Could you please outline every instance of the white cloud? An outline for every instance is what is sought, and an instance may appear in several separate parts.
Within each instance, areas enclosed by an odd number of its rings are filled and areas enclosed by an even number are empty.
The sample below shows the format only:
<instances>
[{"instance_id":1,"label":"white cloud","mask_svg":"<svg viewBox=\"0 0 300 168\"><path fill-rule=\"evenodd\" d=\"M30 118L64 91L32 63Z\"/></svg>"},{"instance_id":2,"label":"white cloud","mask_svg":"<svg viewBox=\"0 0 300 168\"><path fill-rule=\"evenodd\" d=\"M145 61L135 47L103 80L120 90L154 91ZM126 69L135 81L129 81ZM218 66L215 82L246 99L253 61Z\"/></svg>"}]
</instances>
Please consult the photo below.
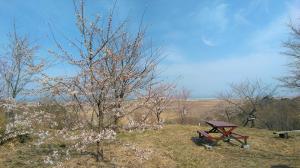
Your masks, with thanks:
<instances>
[{"instance_id":1,"label":"white cloud","mask_svg":"<svg viewBox=\"0 0 300 168\"><path fill-rule=\"evenodd\" d=\"M280 40L288 34L287 23L288 20L286 16L281 16L279 17L271 22L271 23L264 28L261 29L253 33L252 39L249 40L250 47L255 48L253 49L273 49L278 50L275 48L271 48L272 46L273 45L280 46L282 41Z\"/></svg>"},{"instance_id":2,"label":"white cloud","mask_svg":"<svg viewBox=\"0 0 300 168\"><path fill-rule=\"evenodd\" d=\"M165 48L164 48L162 52L163 57L165 57L165 59L164 60L170 63L183 62L186 58L183 57L183 55L180 50L173 46L169 46Z\"/></svg>"},{"instance_id":3,"label":"white cloud","mask_svg":"<svg viewBox=\"0 0 300 168\"><path fill-rule=\"evenodd\" d=\"M213 8L212 14L212 18L216 19L215 20L215 23L219 24L219 26L223 29L225 29L226 28L228 23L227 10L228 5L226 4L219 4L219 6L218 4L214 10Z\"/></svg>"},{"instance_id":4,"label":"white cloud","mask_svg":"<svg viewBox=\"0 0 300 168\"><path fill-rule=\"evenodd\" d=\"M202 37L201 39L204 44L210 47L212 47L216 45L215 43L210 40L209 41L206 37Z\"/></svg>"},{"instance_id":5,"label":"white cloud","mask_svg":"<svg viewBox=\"0 0 300 168\"><path fill-rule=\"evenodd\" d=\"M238 12L234 14L233 18L236 23L238 24L245 25L249 25L251 24L249 20L245 17L244 10L239 10Z\"/></svg>"},{"instance_id":6,"label":"white cloud","mask_svg":"<svg viewBox=\"0 0 300 168\"><path fill-rule=\"evenodd\" d=\"M242 57L240 56L232 57L228 59L220 59L207 62L192 62L185 60L186 61L175 62L172 64L162 65L162 69L165 69L163 75L170 77L174 80L179 77L183 78L179 81L179 85L182 85L193 90L193 96L202 96L211 97L215 96L218 92L222 91L229 83L242 81L246 79L262 79L269 83L274 83L278 82L274 78L279 76L285 71L285 67L283 65L286 60L278 53L270 52L268 53L253 53Z\"/></svg>"},{"instance_id":7,"label":"white cloud","mask_svg":"<svg viewBox=\"0 0 300 168\"><path fill-rule=\"evenodd\" d=\"M213 26L221 31L225 30L227 27L229 22L229 18L227 15L228 9L228 5L224 3L219 3L221 4L216 4L218 5L207 7L209 6L203 7L202 6L196 11L198 12L193 12L191 15L191 17L195 18L198 23L205 25L209 25Z\"/></svg>"},{"instance_id":8,"label":"white cloud","mask_svg":"<svg viewBox=\"0 0 300 168\"><path fill-rule=\"evenodd\" d=\"M300 1L295 1L295 2L288 4L289 11L288 14L289 19L291 19L291 21L297 21L295 20L299 21L300 17L300 12L299 8L300 4Z\"/></svg>"},{"instance_id":9,"label":"white cloud","mask_svg":"<svg viewBox=\"0 0 300 168\"><path fill-rule=\"evenodd\" d=\"M255 32L249 42L250 46L256 49L262 50L263 49L269 49L274 51L275 50L279 52L282 48L274 48L274 46L281 46L282 40L286 39L289 34L289 30L287 26L290 20L293 22L294 21L298 19L296 18L300 18L300 12L296 6L300 6L300 1L296 1L295 3L287 4L286 9L287 12L278 17L271 22L265 27Z\"/></svg>"},{"instance_id":10,"label":"white cloud","mask_svg":"<svg viewBox=\"0 0 300 168\"><path fill-rule=\"evenodd\" d=\"M270 4L269 0L252 0L251 2L250 0L250 5L249 5L251 9L258 10L262 10L267 14L269 14L270 10L269 9L269 2Z\"/></svg>"},{"instance_id":11,"label":"white cloud","mask_svg":"<svg viewBox=\"0 0 300 168\"><path fill-rule=\"evenodd\" d=\"M296 9L295 4L287 4L287 12L276 18L274 20L258 31L254 32L252 37L243 45L247 45L251 49L251 53L244 52L210 61L206 62L200 61L189 61L187 56L177 50L172 50L175 57L181 59L173 59L174 63L162 65L162 69L165 69L163 75L176 79L181 75L182 78L179 84L184 86L193 90L193 96L213 97L225 88L229 83L242 81L246 79L261 79L265 82L270 83L275 85L279 83L276 78L280 77L289 71L286 66L287 62L287 58L281 55L279 51L282 51L281 44L282 41L289 32L285 24L289 21L289 18L294 19L300 16L300 12ZM202 36L202 42L209 46L213 46L215 44L208 39ZM248 20L243 20L243 15L236 16L241 22L245 22Z\"/></svg>"},{"instance_id":12,"label":"white cloud","mask_svg":"<svg viewBox=\"0 0 300 168\"><path fill-rule=\"evenodd\" d=\"M205 61L190 61L188 56L181 51L173 49L170 53L172 59L172 63L159 65L165 71L161 74L174 80L180 78L179 85L192 89L193 96L213 97L221 91L223 91L228 84L234 82L240 82L246 79L260 79L267 83L275 85L280 83L275 79L282 76L289 71L286 66L288 59L279 53L282 51L281 44L282 40L286 39L286 35L288 35L289 31L286 25L290 19L300 18L300 12L297 8L300 4L300 0L295 3L286 4L286 12L269 23L265 23L266 26L253 33L250 39L247 39L247 42L240 45L245 45L249 48L250 52L241 52L230 55L225 55L225 57L203 62ZM210 11L205 19L212 19L212 22L219 26L225 28L228 23L228 19L226 16L226 11L227 5L215 9L219 9L217 13L216 10ZM248 24L248 21L243 12L241 11L234 16L234 20L242 24ZM209 39L205 37L200 38L204 44L208 46L214 46L215 44ZM218 19L225 22L217 22ZM207 8L206 12L211 9ZM286 94L283 92L279 94Z\"/></svg>"}]
</instances>

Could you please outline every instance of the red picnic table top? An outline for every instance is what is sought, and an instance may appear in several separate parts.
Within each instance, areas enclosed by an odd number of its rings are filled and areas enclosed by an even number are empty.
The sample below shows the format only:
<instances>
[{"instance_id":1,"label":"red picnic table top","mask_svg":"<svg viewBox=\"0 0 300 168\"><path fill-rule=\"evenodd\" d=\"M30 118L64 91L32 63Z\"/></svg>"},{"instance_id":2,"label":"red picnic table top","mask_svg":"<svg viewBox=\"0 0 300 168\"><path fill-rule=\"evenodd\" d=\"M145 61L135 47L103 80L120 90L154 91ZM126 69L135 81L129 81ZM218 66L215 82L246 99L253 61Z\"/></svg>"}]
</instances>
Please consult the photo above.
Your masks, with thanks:
<instances>
[{"instance_id":1,"label":"red picnic table top","mask_svg":"<svg viewBox=\"0 0 300 168\"><path fill-rule=\"evenodd\" d=\"M230 123L222 121L205 121L205 122L213 127L219 127L217 128L226 127L237 127L237 125Z\"/></svg>"}]
</instances>

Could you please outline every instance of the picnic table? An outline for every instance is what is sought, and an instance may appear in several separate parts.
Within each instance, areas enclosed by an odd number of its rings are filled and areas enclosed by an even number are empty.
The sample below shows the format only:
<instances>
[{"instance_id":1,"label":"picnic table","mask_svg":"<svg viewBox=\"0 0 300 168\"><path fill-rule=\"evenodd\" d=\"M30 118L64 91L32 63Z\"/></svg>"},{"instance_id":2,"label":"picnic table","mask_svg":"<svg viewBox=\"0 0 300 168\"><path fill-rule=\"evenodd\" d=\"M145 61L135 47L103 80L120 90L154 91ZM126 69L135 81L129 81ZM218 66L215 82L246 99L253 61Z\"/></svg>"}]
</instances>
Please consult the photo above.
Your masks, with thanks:
<instances>
[{"instance_id":1,"label":"picnic table","mask_svg":"<svg viewBox=\"0 0 300 168\"><path fill-rule=\"evenodd\" d=\"M233 132L238 126L234 124L222 121L205 121L206 123L207 124L213 128L208 131L206 131L198 130L197 133L199 134L199 138L204 138L216 144L218 141L222 140L226 142L230 142L231 139L238 141L241 145L242 148L246 148L250 146L247 143L248 136L241 135L234 132ZM220 135L218 136L212 136L213 133L216 133Z\"/></svg>"}]
</instances>

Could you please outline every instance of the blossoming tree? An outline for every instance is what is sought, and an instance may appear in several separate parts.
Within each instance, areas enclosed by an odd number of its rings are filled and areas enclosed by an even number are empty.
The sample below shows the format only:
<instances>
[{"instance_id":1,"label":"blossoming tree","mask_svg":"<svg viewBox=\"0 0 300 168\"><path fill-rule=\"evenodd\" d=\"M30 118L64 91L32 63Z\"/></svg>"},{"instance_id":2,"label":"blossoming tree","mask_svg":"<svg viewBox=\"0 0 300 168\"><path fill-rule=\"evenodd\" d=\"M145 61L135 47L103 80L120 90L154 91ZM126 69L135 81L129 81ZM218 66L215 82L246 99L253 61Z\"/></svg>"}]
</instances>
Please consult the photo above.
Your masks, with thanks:
<instances>
[{"instance_id":1,"label":"blossoming tree","mask_svg":"<svg viewBox=\"0 0 300 168\"><path fill-rule=\"evenodd\" d=\"M6 47L7 51L1 54L0 61L0 73L5 91L7 97L15 99L19 94L28 91L27 85L35 81L34 77L42 71L44 67L44 63L38 61L36 54L38 47L30 42L29 37L18 35L14 24L14 28L12 33L10 33L10 44Z\"/></svg>"},{"instance_id":2,"label":"blossoming tree","mask_svg":"<svg viewBox=\"0 0 300 168\"><path fill-rule=\"evenodd\" d=\"M96 16L91 22L87 17L86 18L84 1L74 2L76 17L76 24L80 35L80 39L72 40L66 39L70 45L76 52L73 50L68 51L54 36L54 38L58 51L51 51L49 52L64 61L74 68L77 73L68 77L50 77L45 74L43 82L46 90L50 91L55 94L68 96L72 100L78 104L85 112L84 108L88 106L92 109L90 124L101 136L105 130L114 128L111 126L116 126L120 118L124 117L130 108L125 108L126 101L130 98L136 98L137 93L143 91L151 82L155 77L154 73L158 60L157 53L153 51L151 46L147 48L144 44L144 38L145 32L141 27L133 38L126 28L126 21L114 27L113 18L113 12L111 12L105 26L100 26L100 16ZM97 160L103 159L103 150L101 138L98 137L96 141L97 145Z\"/></svg>"}]
</instances>

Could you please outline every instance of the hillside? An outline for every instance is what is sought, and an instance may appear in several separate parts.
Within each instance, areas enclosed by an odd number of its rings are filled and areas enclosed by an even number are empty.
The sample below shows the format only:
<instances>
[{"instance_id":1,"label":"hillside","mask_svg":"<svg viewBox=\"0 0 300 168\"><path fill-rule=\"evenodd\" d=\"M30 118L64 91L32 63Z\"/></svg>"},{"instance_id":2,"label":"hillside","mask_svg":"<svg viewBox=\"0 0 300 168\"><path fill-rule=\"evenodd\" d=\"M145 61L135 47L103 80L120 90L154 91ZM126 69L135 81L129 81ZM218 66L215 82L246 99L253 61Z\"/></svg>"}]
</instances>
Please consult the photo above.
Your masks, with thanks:
<instances>
[{"instance_id":1,"label":"hillside","mask_svg":"<svg viewBox=\"0 0 300 168\"><path fill-rule=\"evenodd\" d=\"M221 142L211 150L207 150L199 143L196 132L197 129L208 129L207 127L172 125L168 125L159 130L150 130L143 132L125 132L118 134L117 139L113 142L105 146L105 162L97 163L89 154L83 155L70 151L70 158L62 159L65 155L65 151L68 145L56 140L50 137L45 143L37 147L34 139L24 145L14 141L7 143L0 147L0 167L51 167L55 166L60 167L141 167L220 167L275 167L277 166L300 167L300 136L293 136L288 139L280 139L273 135L271 131L248 128L238 128L237 132L249 135L249 139L250 149L242 149L236 144L230 144ZM55 151L56 162L45 164L45 157Z\"/></svg>"}]
</instances>

